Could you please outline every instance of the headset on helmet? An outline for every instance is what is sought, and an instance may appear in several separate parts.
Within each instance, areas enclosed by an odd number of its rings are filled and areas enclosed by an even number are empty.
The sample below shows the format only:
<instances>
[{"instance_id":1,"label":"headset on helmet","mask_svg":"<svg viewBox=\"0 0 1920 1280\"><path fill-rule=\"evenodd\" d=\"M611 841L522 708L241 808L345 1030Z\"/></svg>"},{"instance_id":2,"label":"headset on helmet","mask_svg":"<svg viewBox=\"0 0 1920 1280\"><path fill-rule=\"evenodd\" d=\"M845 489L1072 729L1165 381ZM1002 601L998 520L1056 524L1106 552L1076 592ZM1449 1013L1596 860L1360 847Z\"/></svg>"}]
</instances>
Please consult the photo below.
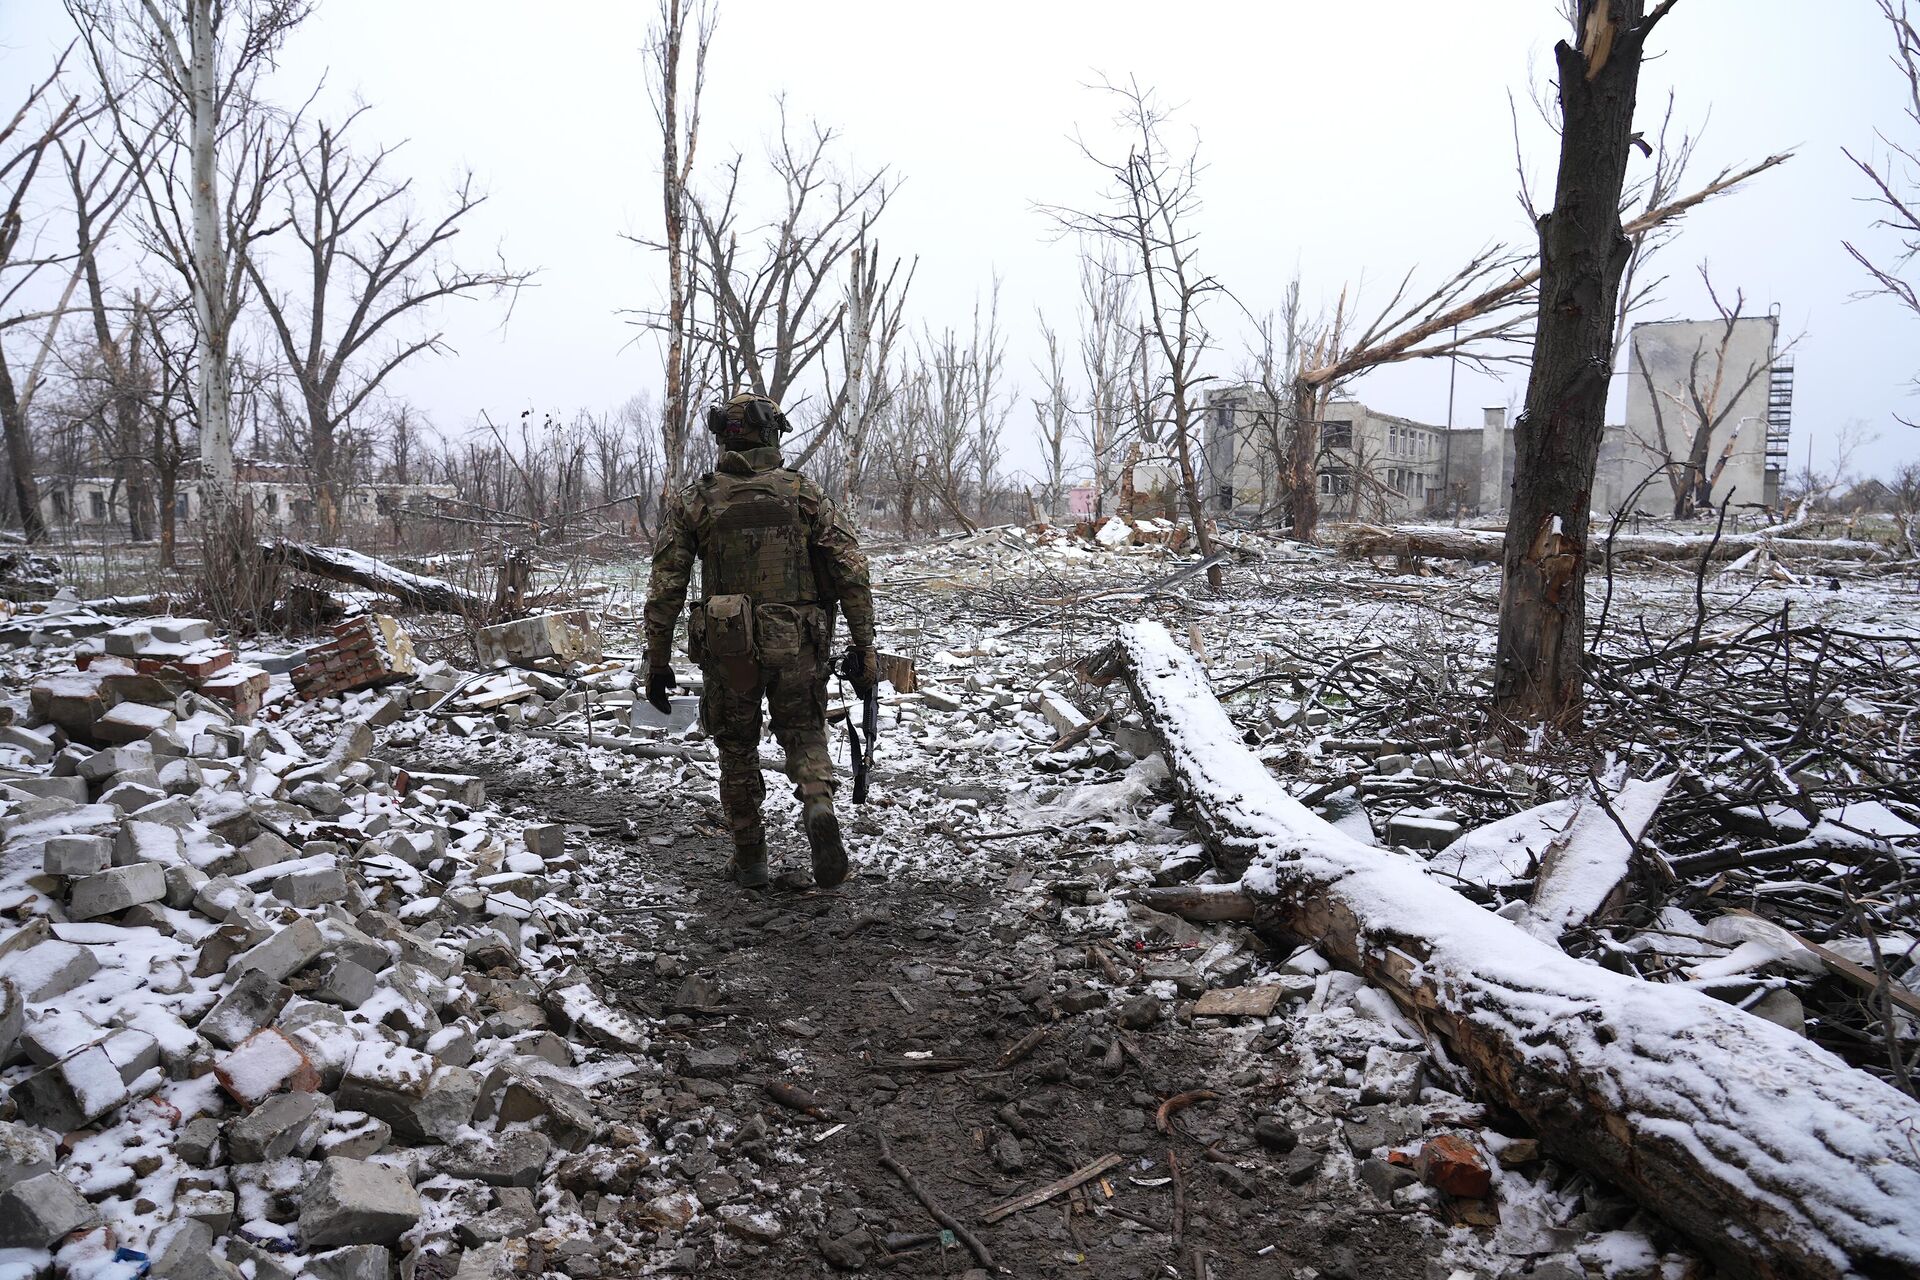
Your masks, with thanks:
<instances>
[{"instance_id":1,"label":"headset on helmet","mask_svg":"<svg viewBox=\"0 0 1920 1280\"><path fill-rule=\"evenodd\" d=\"M759 431L762 435L775 442L788 430L789 424L776 402L767 396L742 392L731 397L723 404L712 405L707 412L707 425L710 432L719 436L731 422L737 422Z\"/></svg>"}]
</instances>

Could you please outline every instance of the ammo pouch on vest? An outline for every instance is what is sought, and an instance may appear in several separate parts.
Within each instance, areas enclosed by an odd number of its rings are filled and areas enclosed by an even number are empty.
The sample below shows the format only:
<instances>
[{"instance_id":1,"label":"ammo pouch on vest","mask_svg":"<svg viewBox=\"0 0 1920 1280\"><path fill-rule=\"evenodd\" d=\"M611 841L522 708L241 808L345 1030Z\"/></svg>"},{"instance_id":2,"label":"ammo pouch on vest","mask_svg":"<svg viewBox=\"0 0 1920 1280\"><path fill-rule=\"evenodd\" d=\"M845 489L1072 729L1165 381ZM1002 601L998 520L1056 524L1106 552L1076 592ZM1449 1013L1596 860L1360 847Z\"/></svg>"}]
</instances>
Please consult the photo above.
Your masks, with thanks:
<instances>
[{"instance_id":1,"label":"ammo pouch on vest","mask_svg":"<svg viewBox=\"0 0 1920 1280\"><path fill-rule=\"evenodd\" d=\"M810 607L776 603L764 603L753 609L753 622L759 657L762 663L772 665L790 662L798 658L808 635L808 614L817 612Z\"/></svg>"},{"instance_id":2,"label":"ammo pouch on vest","mask_svg":"<svg viewBox=\"0 0 1920 1280\"><path fill-rule=\"evenodd\" d=\"M751 598L743 594L713 595L704 604L704 622L701 629L703 657L720 660L752 658L756 656L754 642L754 610Z\"/></svg>"}]
</instances>

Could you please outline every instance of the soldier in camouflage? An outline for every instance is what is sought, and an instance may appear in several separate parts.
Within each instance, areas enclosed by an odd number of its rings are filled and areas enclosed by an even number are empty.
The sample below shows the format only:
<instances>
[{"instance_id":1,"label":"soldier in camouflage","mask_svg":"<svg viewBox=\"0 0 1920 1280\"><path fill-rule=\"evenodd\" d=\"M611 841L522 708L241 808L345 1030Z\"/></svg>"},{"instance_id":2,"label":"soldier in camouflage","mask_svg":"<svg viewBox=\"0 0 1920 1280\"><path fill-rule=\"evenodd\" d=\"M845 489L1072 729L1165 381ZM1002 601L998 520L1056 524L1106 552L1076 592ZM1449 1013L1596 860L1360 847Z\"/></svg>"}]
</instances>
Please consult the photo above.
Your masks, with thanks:
<instances>
[{"instance_id":1,"label":"soldier in camouflage","mask_svg":"<svg viewBox=\"0 0 1920 1280\"><path fill-rule=\"evenodd\" d=\"M848 865L833 804L825 715L836 608L846 616L852 647L859 651L857 689L864 697L877 670L873 609L866 563L851 527L817 485L784 464L778 445L787 420L770 398L742 393L709 410L708 423L722 450L715 469L687 487L669 510L653 556L645 616L648 701L665 713L676 685L669 655L696 561L702 585L688 625L688 655L702 670L701 724L718 747L720 796L735 846L728 870L743 887L762 888L768 881L766 840L761 814L764 786L758 758L763 699L802 808L816 883L828 887L844 880Z\"/></svg>"}]
</instances>

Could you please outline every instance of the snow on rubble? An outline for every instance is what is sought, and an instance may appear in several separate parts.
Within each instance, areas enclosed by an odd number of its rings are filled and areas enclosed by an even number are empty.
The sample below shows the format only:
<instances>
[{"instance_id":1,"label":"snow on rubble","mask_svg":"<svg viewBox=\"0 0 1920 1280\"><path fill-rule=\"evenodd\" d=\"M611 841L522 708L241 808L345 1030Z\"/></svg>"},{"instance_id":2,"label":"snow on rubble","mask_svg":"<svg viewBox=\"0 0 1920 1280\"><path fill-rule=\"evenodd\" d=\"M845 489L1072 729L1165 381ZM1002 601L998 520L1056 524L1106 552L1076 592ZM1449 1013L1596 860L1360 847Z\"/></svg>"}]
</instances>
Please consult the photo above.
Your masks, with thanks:
<instances>
[{"instance_id":1,"label":"snow on rubble","mask_svg":"<svg viewBox=\"0 0 1920 1280\"><path fill-rule=\"evenodd\" d=\"M588 1095L599 1083L635 1071L646 1030L602 1002L576 961L582 870L559 830L506 821L472 778L415 775L374 755L375 731L405 709L405 696L379 691L407 655L403 632L387 618L354 623L373 642L328 672L327 695L297 700L287 672L245 671L258 697L222 697L222 678L239 665L204 622L155 618L99 630L95 640L18 650L10 659L0 722L0 1053L9 1117L0 1127L0 1275L80 1275L388 1277L436 1253L466 1274L512 1275L535 1227L600 1251L575 1199L555 1188L552 1170L602 1135Z\"/></svg>"},{"instance_id":2,"label":"snow on rubble","mask_svg":"<svg viewBox=\"0 0 1920 1280\"><path fill-rule=\"evenodd\" d=\"M593 985L603 951L674 973L676 913L647 899L648 927L610 923L636 887L598 884L602 837L507 820L470 773L484 763L544 788L601 787L638 798L712 797L712 754L695 721L697 674L664 718L640 701L611 605L605 642L541 665L433 661L357 624L299 651L234 654L269 678L253 719L197 688L132 699L142 658L205 661L219 638L106 644L111 616L15 653L0 816L0 969L21 993L0 1011L0 1037L25 1046L0 1082L39 1110L0 1131L0 1164L48 1240L0 1257L77 1274L134 1274L145 1260L206 1256L258 1275L393 1275L416 1254L491 1275L528 1267L531 1247L568 1275L623 1274L780 1256L824 1217L791 1179L818 1181L813 1134L728 1101L723 1052L681 1044L672 1018L610 1002ZM1205 666L1208 699L1235 691L1218 732L1249 760L1246 784L1285 779L1305 819L1344 831L1339 872L1359 892L1426 874L1518 904L1563 835L1587 873L1553 880L1566 908L1525 922L1546 934L1585 912L1643 847L1613 821L1674 804L1693 780L1632 761L1576 786L1423 723L1364 723L1355 691L1408 670L1445 687L1470 689L1487 577L1359 577L1320 552L1241 533L1222 537L1237 589L1222 597L1189 590L1202 562L1160 544L998 529L879 553L887 681L873 804L844 813L858 881L987 887L1004 919L1047 921L1061 945L1020 950L1048 981L1053 1017L1099 1021L1109 1057L1174 1024L1216 1039L1230 1068L1202 1085L1258 1119L1211 1158L1224 1177L1324 1189L1407 1220L1442 1244L1447 1265L1474 1275L1674 1277L1699 1264L1683 1241L1616 1190L1571 1169L1473 1098L1449 1056L1377 986L1235 923L1194 923L1130 899L1137 889L1220 881L1136 708L1075 678L1074 663L1125 622L1157 616ZM1618 1092L1695 1089L1683 1066L1631 1058L1664 1035L1726 1035L1732 1006L1784 994L1780 971L1820 963L1802 944L1695 903L1674 907L1625 943L1699 975L1647 996L1443 891L1446 947L1472 953L1498 925L1499 969L1535 1001L1537 1053L1556 1053L1564 1014L1603 1005L1642 1019L1645 1034L1611 1047ZM1711 1159L1763 1147L1803 1177L1882 1177L1889 1205L1912 1201L1898 1166L1856 1165L1898 1134L1844 1122L1816 1143L1781 1108L1735 1102L1674 1137ZM1905 807L1859 797L1816 814L1761 797L1752 821L1820 851L1912 840ZM701 1106L671 1123L625 1124L599 1109L622 1079ZM1869 591L1851 589L1805 600L1898 638ZM1126 1146L1128 1186L1165 1195L1168 1167L1146 1142ZM1666 607L1693 587L1622 576L1620 609ZM298 699L291 671L346 648L332 678ZM795 812L768 743L770 828ZM89 728L57 728L25 694L37 685ZM686 832L637 824L631 837L667 849ZM764 1142L768 1162L750 1173L734 1153ZM695 974L679 1005L710 1004ZM1880 962L1834 938L1855 964Z\"/></svg>"}]
</instances>

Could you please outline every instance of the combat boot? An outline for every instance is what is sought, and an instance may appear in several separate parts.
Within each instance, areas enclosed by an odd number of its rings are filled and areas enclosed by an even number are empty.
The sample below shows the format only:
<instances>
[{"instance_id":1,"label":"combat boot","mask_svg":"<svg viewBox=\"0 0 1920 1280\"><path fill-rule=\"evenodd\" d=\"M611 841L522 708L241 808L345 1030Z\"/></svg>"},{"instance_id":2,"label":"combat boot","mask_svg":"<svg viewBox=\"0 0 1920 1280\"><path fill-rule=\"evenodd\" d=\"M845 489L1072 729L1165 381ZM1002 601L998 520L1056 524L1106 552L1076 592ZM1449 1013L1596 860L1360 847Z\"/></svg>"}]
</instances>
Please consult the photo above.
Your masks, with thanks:
<instances>
[{"instance_id":1,"label":"combat boot","mask_svg":"<svg viewBox=\"0 0 1920 1280\"><path fill-rule=\"evenodd\" d=\"M769 883L766 840L763 828L756 827L748 831L736 832L734 836L735 850L727 865L728 875L745 889L764 889Z\"/></svg>"},{"instance_id":2,"label":"combat boot","mask_svg":"<svg viewBox=\"0 0 1920 1280\"><path fill-rule=\"evenodd\" d=\"M808 796L803 806L803 823L811 850L813 871L816 885L823 888L832 887L844 881L848 871L847 859L831 796Z\"/></svg>"}]
</instances>

